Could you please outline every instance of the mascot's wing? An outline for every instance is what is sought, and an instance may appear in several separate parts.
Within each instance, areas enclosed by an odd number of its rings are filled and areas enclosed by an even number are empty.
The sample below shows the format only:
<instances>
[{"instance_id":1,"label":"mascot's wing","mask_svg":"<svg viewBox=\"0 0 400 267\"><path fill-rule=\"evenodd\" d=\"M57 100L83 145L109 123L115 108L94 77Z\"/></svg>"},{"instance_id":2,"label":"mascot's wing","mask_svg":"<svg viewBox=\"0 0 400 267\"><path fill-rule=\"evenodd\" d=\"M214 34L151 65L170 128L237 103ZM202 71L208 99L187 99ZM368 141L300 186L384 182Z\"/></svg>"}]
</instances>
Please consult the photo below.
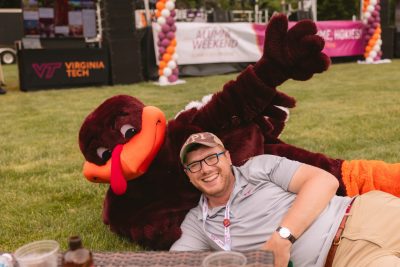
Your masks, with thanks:
<instances>
[{"instance_id":1,"label":"mascot's wing","mask_svg":"<svg viewBox=\"0 0 400 267\"><path fill-rule=\"evenodd\" d=\"M225 84L222 90L214 95L208 103L201 108L192 118L191 123L211 132L218 132L224 129L228 130L240 124L245 124L251 122L256 122L266 131L274 136L278 136L283 128L287 113L276 106L288 108L294 107L295 99L275 89L290 77L296 80L306 80L312 77L314 73L319 73L327 69L330 63L329 58L321 52L324 46L324 40L316 34L317 30L315 24L311 21L301 21L289 30L286 15L277 15L272 18L267 27L263 55L255 65L247 67L236 79Z\"/></svg>"}]
</instances>

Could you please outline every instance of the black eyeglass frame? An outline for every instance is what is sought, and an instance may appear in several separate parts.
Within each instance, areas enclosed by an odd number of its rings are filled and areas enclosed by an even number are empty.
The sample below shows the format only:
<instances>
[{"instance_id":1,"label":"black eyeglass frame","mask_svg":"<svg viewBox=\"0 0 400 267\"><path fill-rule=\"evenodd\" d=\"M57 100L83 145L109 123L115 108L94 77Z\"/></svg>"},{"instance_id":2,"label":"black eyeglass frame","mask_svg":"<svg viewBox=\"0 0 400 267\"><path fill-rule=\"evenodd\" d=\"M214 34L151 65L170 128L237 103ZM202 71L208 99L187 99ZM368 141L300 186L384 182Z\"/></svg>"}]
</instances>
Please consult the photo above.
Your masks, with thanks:
<instances>
[{"instance_id":1,"label":"black eyeglass frame","mask_svg":"<svg viewBox=\"0 0 400 267\"><path fill-rule=\"evenodd\" d=\"M226 151L225 149L224 151L217 153L212 154L200 160L192 162L189 164L185 166L185 169L190 172L192 173L196 173L200 171L201 171L202 167L202 162L203 162L209 166L213 166L219 163L219 157L227 152ZM211 157L213 157L215 156L217 160L216 161L214 164L210 164L206 162L206 158L207 159ZM199 170L195 171L193 171L189 168L194 165L192 164L198 164L196 163L200 163L200 167Z\"/></svg>"}]
</instances>

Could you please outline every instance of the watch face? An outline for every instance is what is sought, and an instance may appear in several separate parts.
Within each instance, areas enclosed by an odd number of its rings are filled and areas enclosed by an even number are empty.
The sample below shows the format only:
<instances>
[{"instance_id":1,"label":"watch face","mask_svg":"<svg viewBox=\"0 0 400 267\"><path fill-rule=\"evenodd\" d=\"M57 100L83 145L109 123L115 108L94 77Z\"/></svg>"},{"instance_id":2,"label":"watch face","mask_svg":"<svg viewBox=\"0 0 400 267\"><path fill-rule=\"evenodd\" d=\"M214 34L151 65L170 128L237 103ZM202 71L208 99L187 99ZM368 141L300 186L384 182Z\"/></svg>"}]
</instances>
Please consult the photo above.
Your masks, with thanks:
<instances>
[{"instance_id":1,"label":"watch face","mask_svg":"<svg viewBox=\"0 0 400 267\"><path fill-rule=\"evenodd\" d=\"M291 234L289 229L282 227L279 231L279 232L281 236L281 237L286 238L288 238L290 235Z\"/></svg>"}]
</instances>

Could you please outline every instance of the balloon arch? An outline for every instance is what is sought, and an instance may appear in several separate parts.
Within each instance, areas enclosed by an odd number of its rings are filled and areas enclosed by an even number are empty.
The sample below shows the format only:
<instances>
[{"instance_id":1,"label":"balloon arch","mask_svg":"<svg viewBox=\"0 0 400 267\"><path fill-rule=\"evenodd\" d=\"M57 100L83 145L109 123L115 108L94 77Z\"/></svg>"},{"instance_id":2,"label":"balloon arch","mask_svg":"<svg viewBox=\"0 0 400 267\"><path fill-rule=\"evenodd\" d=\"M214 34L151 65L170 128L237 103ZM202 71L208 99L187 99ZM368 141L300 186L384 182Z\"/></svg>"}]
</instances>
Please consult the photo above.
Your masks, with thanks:
<instances>
[{"instance_id":1,"label":"balloon arch","mask_svg":"<svg viewBox=\"0 0 400 267\"><path fill-rule=\"evenodd\" d=\"M380 4L380 0L362 0L362 22L366 25L365 44L366 44L365 49L364 56L366 63L372 63L381 60L382 54L381 48L382 44L381 33L381 25L380 12L381 8Z\"/></svg>"},{"instance_id":2,"label":"balloon arch","mask_svg":"<svg viewBox=\"0 0 400 267\"><path fill-rule=\"evenodd\" d=\"M159 55L159 68L158 72L159 76L159 85L165 85L177 82L179 75L179 71L177 63L178 56L176 52L176 47L177 43L175 33L176 33L175 18L176 14L175 9L175 0L158 0L156 4L156 11L155 15L157 19L156 30L158 33L158 43L157 43Z\"/></svg>"}]
</instances>

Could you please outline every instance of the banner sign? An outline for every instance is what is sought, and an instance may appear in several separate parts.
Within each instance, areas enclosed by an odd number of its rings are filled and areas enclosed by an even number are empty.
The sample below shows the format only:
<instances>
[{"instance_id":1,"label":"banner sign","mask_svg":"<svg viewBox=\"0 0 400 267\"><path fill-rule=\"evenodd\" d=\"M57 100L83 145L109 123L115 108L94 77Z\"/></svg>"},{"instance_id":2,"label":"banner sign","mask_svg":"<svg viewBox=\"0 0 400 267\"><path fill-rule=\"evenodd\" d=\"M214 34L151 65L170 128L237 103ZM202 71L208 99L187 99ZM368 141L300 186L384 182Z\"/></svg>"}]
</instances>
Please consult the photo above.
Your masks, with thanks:
<instances>
[{"instance_id":1,"label":"banner sign","mask_svg":"<svg viewBox=\"0 0 400 267\"><path fill-rule=\"evenodd\" d=\"M322 22L317 22L318 34L325 39L325 47L323 51L330 57L346 56L361 55L364 53L365 44L364 43L364 29L365 25L360 21L320 21Z\"/></svg>"},{"instance_id":2,"label":"banner sign","mask_svg":"<svg viewBox=\"0 0 400 267\"><path fill-rule=\"evenodd\" d=\"M263 48L264 39L266 24L242 23L190 23L178 22L176 35L177 43L178 65L212 63L255 62L261 57ZM363 38L364 30L364 24L360 21L322 21L316 23L318 30L317 34L324 38L326 43L323 51L330 57L363 55L364 50ZM155 48L158 36L153 27L154 34ZM288 27L292 27L296 23L290 22ZM158 49L155 50L158 58Z\"/></svg>"},{"instance_id":3,"label":"banner sign","mask_svg":"<svg viewBox=\"0 0 400 267\"><path fill-rule=\"evenodd\" d=\"M109 66L107 53L106 49L92 48L86 49L26 49L18 51L18 64L20 79L20 88L24 91L38 89L64 87L85 86L104 85L109 84Z\"/></svg>"},{"instance_id":4,"label":"banner sign","mask_svg":"<svg viewBox=\"0 0 400 267\"><path fill-rule=\"evenodd\" d=\"M260 56L260 52L256 42L256 37L250 23L176 23L177 29L176 35L177 41L177 53L179 57L178 61L178 65L191 64L212 63L217 62L252 62L257 60Z\"/></svg>"}]
</instances>

